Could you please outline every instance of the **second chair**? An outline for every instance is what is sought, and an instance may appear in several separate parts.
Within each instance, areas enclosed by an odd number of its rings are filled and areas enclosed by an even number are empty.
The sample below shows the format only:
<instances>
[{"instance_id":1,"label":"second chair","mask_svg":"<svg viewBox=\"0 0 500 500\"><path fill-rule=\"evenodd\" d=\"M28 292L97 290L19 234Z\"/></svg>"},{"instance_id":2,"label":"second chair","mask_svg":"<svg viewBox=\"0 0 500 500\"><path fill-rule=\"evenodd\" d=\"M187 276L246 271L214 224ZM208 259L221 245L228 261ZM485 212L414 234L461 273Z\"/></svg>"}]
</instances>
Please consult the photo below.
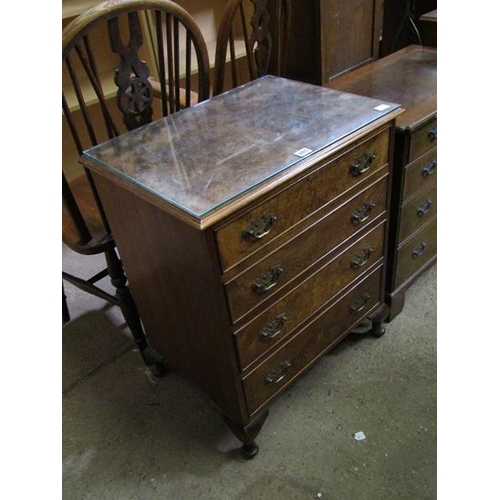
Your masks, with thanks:
<instances>
[{"instance_id":1,"label":"second chair","mask_svg":"<svg viewBox=\"0 0 500 500\"><path fill-rule=\"evenodd\" d=\"M285 0L231 0L227 3L221 18L217 39L213 83L213 96L217 95L225 91L270 73L278 75L282 74L285 57L290 16L290 0Z\"/></svg>"}]
</instances>

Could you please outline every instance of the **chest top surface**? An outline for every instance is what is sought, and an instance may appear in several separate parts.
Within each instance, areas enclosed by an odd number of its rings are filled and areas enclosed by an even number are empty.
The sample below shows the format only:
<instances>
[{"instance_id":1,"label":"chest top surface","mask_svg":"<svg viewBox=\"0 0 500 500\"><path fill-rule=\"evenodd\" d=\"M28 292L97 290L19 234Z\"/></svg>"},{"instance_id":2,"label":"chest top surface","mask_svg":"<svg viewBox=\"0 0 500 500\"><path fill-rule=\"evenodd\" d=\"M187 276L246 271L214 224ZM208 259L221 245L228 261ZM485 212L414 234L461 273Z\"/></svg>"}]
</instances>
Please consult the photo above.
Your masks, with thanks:
<instances>
[{"instance_id":1,"label":"chest top surface","mask_svg":"<svg viewBox=\"0 0 500 500\"><path fill-rule=\"evenodd\" d=\"M315 154L383 117L387 119L398 110L400 105L276 77L264 77L113 139L84 152L82 163L94 170L118 180L121 184L155 197L191 218L197 226L203 227L203 219L218 210L225 204L260 186L284 171L300 164Z\"/></svg>"},{"instance_id":2,"label":"chest top surface","mask_svg":"<svg viewBox=\"0 0 500 500\"><path fill-rule=\"evenodd\" d=\"M334 80L328 85L330 88L400 103L406 111L398 117L396 124L399 129L413 129L437 113L437 52L435 48L413 45L367 65L353 72Z\"/></svg>"}]
</instances>

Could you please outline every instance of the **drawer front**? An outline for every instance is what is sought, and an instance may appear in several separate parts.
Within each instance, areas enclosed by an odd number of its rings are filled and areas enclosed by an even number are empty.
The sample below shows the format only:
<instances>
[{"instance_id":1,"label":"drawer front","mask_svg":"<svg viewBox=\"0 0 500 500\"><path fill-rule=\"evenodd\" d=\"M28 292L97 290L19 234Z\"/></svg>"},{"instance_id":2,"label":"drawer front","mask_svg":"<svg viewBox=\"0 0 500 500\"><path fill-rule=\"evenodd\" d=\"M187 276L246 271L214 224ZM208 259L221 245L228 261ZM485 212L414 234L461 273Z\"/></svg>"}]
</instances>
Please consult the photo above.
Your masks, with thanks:
<instances>
[{"instance_id":1,"label":"drawer front","mask_svg":"<svg viewBox=\"0 0 500 500\"><path fill-rule=\"evenodd\" d=\"M434 119L413 132L411 136L409 156L408 162L412 161L428 151L432 148L437 146L437 119Z\"/></svg>"},{"instance_id":2,"label":"drawer front","mask_svg":"<svg viewBox=\"0 0 500 500\"><path fill-rule=\"evenodd\" d=\"M386 206L387 176L384 177L341 206L334 212L317 223L237 277L226 285L226 292L233 322L237 321L245 314L258 305L267 300L285 285L296 278L329 251L362 229L378 216L385 212Z\"/></svg>"},{"instance_id":3,"label":"drawer front","mask_svg":"<svg viewBox=\"0 0 500 500\"><path fill-rule=\"evenodd\" d=\"M437 215L437 188L435 185L429 189L419 193L404 204L401 210L401 220L399 232L399 244L407 238L413 233L418 230L430 220Z\"/></svg>"},{"instance_id":4,"label":"drawer front","mask_svg":"<svg viewBox=\"0 0 500 500\"><path fill-rule=\"evenodd\" d=\"M437 148L433 148L432 150L420 158L405 167L405 174L403 194L403 200L407 199L422 188L436 182L437 176Z\"/></svg>"},{"instance_id":5,"label":"drawer front","mask_svg":"<svg viewBox=\"0 0 500 500\"><path fill-rule=\"evenodd\" d=\"M437 254L437 218L434 222L420 232L398 249L397 256L397 268L394 288L398 288L408 279Z\"/></svg>"},{"instance_id":6,"label":"drawer front","mask_svg":"<svg viewBox=\"0 0 500 500\"><path fill-rule=\"evenodd\" d=\"M320 308L344 288L383 257L385 223L381 223L331 261L307 280L246 325L236 333L236 343L241 366L243 370L251 363L295 332L302 322Z\"/></svg>"},{"instance_id":7,"label":"drawer front","mask_svg":"<svg viewBox=\"0 0 500 500\"><path fill-rule=\"evenodd\" d=\"M246 213L239 218L218 229L216 235L222 270L226 271L249 255L259 250L281 234L362 181L370 175L386 165L388 160L389 130L384 131L361 143L342 155L326 160L321 167Z\"/></svg>"},{"instance_id":8,"label":"drawer front","mask_svg":"<svg viewBox=\"0 0 500 500\"><path fill-rule=\"evenodd\" d=\"M345 333L350 330L366 317L370 310L381 301L381 284L383 267L380 267L348 292L313 322L311 323L243 379L243 383L249 412L254 413L274 396L286 389L301 373Z\"/></svg>"}]
</instances>

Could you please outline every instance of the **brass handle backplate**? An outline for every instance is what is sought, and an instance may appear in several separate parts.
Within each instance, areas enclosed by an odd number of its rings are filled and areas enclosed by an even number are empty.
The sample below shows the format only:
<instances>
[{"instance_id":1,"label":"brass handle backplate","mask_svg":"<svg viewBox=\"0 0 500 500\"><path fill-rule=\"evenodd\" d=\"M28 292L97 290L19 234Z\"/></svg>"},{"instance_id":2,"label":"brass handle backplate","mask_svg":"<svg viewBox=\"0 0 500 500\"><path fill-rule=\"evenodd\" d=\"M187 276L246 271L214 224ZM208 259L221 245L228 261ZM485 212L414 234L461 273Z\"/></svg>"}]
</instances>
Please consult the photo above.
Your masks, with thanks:
<instances>
[{"instance_id":1,"label":"brass handle backplate","mask_svg":"<svg viewBox=\"0 0 500 500\"><path fill-rule=\"evenodd\" d=\"M351 221L354 225L358 225L368 219L372 211L375 206L375 202L370 201L363 203L362 207L354 211L351 216Z\"/></svg>"},{"instance_id":2,"label":"brass handle backplate","mask_svg":"<svg viewBox=\"0 0 500 500\"><path fill-rule=\"evenodd\" d=\"M417 216L420 217L421 217L427 213L430 209L433 203L433 201L428 199L417 209Z\"/></svg>"},{"instance_id":3,"label":"brass handle backplate","mask_svg":"<svg viewBox=\"0 0 500 500\"><path fill-rule=\"evenodd\" d=\"M355 302L349 308L351 312L356 313L360 312L366 305L371 296L369 293L363 293L359 299Z\"/></svg>"},{"instance_id":4,"label":"brass handle backplate","mask_svg":"<svg viewBox=\"0 0 500 500\"><path fill-rule=\"evenodd\" d=\"M265 381L266 385L276 384L282 381L285 377L288 371L291 366L291 362L287 360L282 363L265 377Z\"/></svg>"},{"instance_id":5,"label":"brass handle backplate","mask_svg":"<svg viewBox=\"0 0 500 500\"><path fill-rule=\"evenodd\" d=\"M280 314L273 320L264 327L262 329L259 334L260 337L264 339L272 339L278 336L282 331L285 323L287 319L285 314Z\"/></svg>"},{"instance_id":6,"label":"brass handle backplate","mask_svg":"<svg viewBox=\"0 0 500 500\"><path fill-rule=\"evenodd\" d=\"M423 241L425 242L421 242L418 246L414 248L412 252L412 256L413 258L417 258L421 256L424 252L427 246L427 242Z\"/></svg>"},{"instance_id":7,"label":"brass handle backplate","mask_svg":"<svg viewBox=\"0 0 500 500\"><path fill-rule=\"evenodd\" d=\"M421 173L422 177L425 178L427 177L434 172L437 166L437 161L434 159L428 163L422 168Z\"/></svg>"},{"instance_id":8,"label":"brass handle backplate","mask_svg":"<svg viewBox=\"0 0 500 500\"><path fill-rule=\"evenodd\" d=\"M376 157L376 155L372 153L365 153L362 157L358 158L350 167L350 173L353 177L357 177L361 175L368 170L371 166Z\"/></svg>"},{"instance_id":9,"label":"brass handle backplate","mask_svg":"<svg viewBox=\"0 0 500 500\"><path fill-rule=\"evenodd\" d=\"M268 234L271 230L274 223L277 220L277 216L273 214L266 214L256 221L253 221L243 232L243 237L247 240L251 241L255 241L259 240Z\"/></svg>"},{"instance_id":10,"label":"brass handle backplate","mask_svg":"<svg viewBox=\"0 0 500 500\"><path fill-rule=\"evenodd\" d=\"M266 292L275 286L283 272L283 268L279 265L271 268L265 273L258 278L252 285L252 290L258 294L262 294Z\"/></svg>"},{"instance_id":11,"label":"brass handle backplate","mask_svg":"<svg viewBox=\"0 0 500 500\"><path fill-rule=\"evenodd\" d=\"M350 265L352 269L357 269L361 267L367 263L370 257L374 250L372 247L369 247L364 249L361 253L352 259Z\"/></svg>"}]
</instances>

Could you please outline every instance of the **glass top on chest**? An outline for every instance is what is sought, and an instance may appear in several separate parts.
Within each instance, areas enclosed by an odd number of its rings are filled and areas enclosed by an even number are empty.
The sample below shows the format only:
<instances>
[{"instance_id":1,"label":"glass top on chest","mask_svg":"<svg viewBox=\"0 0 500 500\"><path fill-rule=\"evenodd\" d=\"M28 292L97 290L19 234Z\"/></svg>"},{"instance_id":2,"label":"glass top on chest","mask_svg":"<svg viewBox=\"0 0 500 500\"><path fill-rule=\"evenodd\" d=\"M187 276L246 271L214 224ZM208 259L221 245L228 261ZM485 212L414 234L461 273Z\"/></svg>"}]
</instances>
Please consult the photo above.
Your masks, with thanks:
<instances>
[{"instance_id":1,"label":"glass top on chest","mask_svg":"<svg viewBox=\"0 0 500 500\"><path fill-rule=\"evenodd\" d=\"M206 101L122 135L84 152L84 156L95 164L151 192L196 217L202 217L295 164L396 109L399 105L268 75Z\"/></svg>"}]
</instances>

